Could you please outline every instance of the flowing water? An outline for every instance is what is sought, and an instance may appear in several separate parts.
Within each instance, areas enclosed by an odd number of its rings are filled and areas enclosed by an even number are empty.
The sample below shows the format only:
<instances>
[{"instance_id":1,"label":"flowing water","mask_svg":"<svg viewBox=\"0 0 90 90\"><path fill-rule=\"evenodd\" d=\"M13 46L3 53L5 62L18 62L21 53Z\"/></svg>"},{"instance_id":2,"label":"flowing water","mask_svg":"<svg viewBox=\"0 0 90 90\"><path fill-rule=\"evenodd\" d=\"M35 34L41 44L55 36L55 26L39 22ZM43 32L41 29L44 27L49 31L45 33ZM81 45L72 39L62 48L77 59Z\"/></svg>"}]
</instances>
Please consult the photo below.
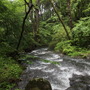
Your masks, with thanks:
<instances>
[{"instance_id":1,"label":"flowing water","mask_svg":"<svg viewBox=\"0 0 90 90\"><path fill-rule=\"evenodd\" d=\"M67 56L65 56L63 57L58 54L54 53L54 52L49 50L46 48L43 48L35 50L30 53L27 54L29 55L33 55L39 57L39 58L47 60L52 61L58 62L60 64L53 64L49 62L45 62L40 60L33 61L33 64L27 65L27 68L24 73L21 77L22 81L20 83L19 81L18 87L22 90L24 90L25 87L28 82L31 78L41 77L46 79L50 81L52 88L52 90L63 90L67 89L70 85L69 84L70 80L69 82L69 78L71 78L73 74L82 75L90 75L90 64L89 60L81 59L74 59Z\"/></svg>"}]
</instances>

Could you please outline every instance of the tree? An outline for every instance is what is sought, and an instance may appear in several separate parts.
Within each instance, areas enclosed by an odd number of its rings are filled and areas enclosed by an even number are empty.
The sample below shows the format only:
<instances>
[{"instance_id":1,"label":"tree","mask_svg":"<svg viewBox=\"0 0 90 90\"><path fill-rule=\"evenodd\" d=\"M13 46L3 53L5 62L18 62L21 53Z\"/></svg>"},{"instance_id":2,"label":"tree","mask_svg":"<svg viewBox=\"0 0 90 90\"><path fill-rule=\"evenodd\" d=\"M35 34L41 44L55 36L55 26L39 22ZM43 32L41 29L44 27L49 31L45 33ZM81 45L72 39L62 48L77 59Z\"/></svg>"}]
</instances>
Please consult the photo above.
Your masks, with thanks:
<instances>
[{"instance_id":1,"label":"tree","mask_svg":"<svg viewBox=\"0 0 90 90\"><path fill-rule=\"evenodd\" d=\"M70 37L65 25L62 20L56 9L54 5L54 1L52 0L49 1L51 2L53 9L54 7L54 10L57 16L63 27L67 35L67 37L70 41Z\"/></svg>"},{"instance_id":2,"label":"tree","mask_svg":"<svg viewBox=\"0 0 90 90\"><path fill-rule=\"evenodd\" d=\"M28 11L27 11L25 16L23 20L22 29L20 37L18 42L17 49L18 50L20 45L23 34L25 26L25 22L27 18L28 15L33 7L32 0L31 1L31 3L29 3L25 0L24 0L28 7L29 8Z\"/></svg>"},{"instance_id":3,"label":"tree","mask_svg":"<svg viewBox=\"0 0 90 90\"><path fill-rule=\"evenodd\" d=\"M68 11L69 20L69 24L71 31L73 27L72 17L71 10L71 0L67 0L67 10L68 8L67 12Z\"/></svg>"},{"instance_id":4,"label":"tree","mask_svg":"<svg viewBox=\"0 0 90 90\"><path fill-rule=\"evenodd\" d=\"M34 7L31 11L30 14L30 18L32 22L33 34L34 39L36 40L38 32L39 32L39 10L40 0L36 0L36 2L34 2Z\"/></svg>"}]
</instances>

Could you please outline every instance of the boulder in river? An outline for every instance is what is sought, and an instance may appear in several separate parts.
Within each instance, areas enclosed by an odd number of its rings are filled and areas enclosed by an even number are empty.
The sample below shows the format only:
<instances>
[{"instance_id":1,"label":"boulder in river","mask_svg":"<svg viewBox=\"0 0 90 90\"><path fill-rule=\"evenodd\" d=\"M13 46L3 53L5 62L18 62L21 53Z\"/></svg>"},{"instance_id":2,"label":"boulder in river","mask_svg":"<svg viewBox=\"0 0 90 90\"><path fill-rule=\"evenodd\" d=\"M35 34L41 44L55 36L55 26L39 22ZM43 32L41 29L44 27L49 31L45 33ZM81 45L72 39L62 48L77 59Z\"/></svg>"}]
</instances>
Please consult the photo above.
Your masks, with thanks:
<instances>
[{"instance_id":1,"label":"boulder in river","mask_svg":"<svg viewBox=\"0 0 90 90\"><path fill-rule=\"evenodd\" d=\"M51 86L49 82L49 81L46 80L42 78L34 78L33 80L32 78L26 86L25 90L52 90Z\"/></svg>"},{"instance_id":2,"label":"boulder in river","mask_svg":"<svg viewBox=\"0 0 90 90\"><path fill-rule=\"evenodd\" d=\"M77 75L73 75L72 79L71 77L70 80L70 87L67 89L65 90L90 90L90 76L86 75L87 76Z\"/></svg>"}]
</instances>

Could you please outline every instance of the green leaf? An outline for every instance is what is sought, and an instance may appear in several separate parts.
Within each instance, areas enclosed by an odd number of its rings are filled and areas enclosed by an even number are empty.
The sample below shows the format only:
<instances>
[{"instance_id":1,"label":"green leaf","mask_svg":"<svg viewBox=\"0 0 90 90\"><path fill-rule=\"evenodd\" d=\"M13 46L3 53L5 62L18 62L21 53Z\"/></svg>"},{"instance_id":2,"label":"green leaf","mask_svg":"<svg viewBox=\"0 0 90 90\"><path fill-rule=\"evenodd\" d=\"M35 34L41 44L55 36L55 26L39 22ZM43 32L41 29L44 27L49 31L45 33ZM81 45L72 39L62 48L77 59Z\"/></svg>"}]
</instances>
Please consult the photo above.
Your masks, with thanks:
<instances>
[{"instance_id":1,"label":"green leaf","mask_svg":"<svg viewBox=\"0 0 90 90\"><path fill-rule=\"evenodd\" d=\"M32 0L32 3L35 7L37 3L37 0Z\"/></svg>"}]
</instances>

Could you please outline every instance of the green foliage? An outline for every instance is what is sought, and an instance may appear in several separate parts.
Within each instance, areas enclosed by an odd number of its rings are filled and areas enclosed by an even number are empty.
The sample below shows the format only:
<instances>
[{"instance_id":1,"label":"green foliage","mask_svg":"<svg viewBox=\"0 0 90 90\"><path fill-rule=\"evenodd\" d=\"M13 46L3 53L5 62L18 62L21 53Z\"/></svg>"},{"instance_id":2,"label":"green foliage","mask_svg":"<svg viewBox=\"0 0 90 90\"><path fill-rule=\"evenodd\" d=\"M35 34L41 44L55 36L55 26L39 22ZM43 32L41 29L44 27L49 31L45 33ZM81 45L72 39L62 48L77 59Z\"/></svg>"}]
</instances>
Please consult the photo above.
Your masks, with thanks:
<instances>
[{"instance_id":1,"label":"green foliage","mask_svg":"<svg viewBox=\"0 0 90 90\"><path fill-rule=\"evenodd\" d=\"M23 71L22 70L18 64L13 60L9 58L0 57L0 72L1 74L0 75L1 79L0 77L0 82L4 80L6 80L15 79L13 78L18 79L19 78L19 74Z\"/></svg>"},{"instance_id":2,"label":"green foliage","mask_svg":"<svg viewBox=\"0 0 90 90\"><path fill-rule=\"evenodd\" d=\"M1 53L5 54L10 52L16 49L18 42L18 41L20 37L22 22L24 14L24 1L17 0L16 2L16 0L11 2L8 0L3 0L1 1L0 2L0 6L2 5L2 7L0 7L0 11L1 11L0 16L0 46L1 46L0 50L0 54L3 54ZM41 46L40 45L37 41L35 41L33 36L32 31L31 23L27 20L26 22L24 35L23 36L22 42L20 46L20 50L30 48L32 51L33 47L37 46Z\"/></svg>"},{"instance_id":3,"label":"green foliage","mask_svg":"<svg viewBox=\"0 0 90 90\"><path fill-rule=\"evenodd\" d=\"M36 0L32 0L33 5L36 5L37 3L37 1Z\"/></svg>"},{"instance_id":4,"label":"green foliage","mask_svg":"<svg viewBox=\"0 0 90 90\"><path fill-rule=\"evenodd\" d=\"M53 28L53 33L52 40L57 41L67 40L67 37L63 27L61 24L55 24L54 26L53 24L52 30ZM67 28L69 33L70 33L70 30L68 26L65 27Z\"/></svg>"},{"instance_id":5,"label":"green foliage","mask_svg":"<svg viewBox=\"0 0 90 90\"><path fill-rule=\"evenodd\" d=\"M20 27L21 27L22 20L22 16L21 11L18 12L17 8L19 7L20 8L19 4L16 4L18 3L13 1L12 3L8 0L1 0L0 3L1 1L0 5L1 3L3 7L7 7L2 10L1 6L0 9L0 11L2 11L0 14L0 48L1 46L0 50L0 54L3 54L1 53L5 54L12 51L16 48L17 40L18 42L19 32L21 31Z\"/></svg>"},{"instance_id":6,"label":"green foliage","mask_svg":"<svg viewBox=\"0 0 90 90\"><path fill-rule=\"evenodd\" d=\"M0 47L0 54L3 55L7 54L11 52L14 52L15 50L15 49L11 47L8 43L4 42L1 42L0 45L1 49Z\"/></svg>"},{"instance_id":7,"label":"green foliage","mask_svg":"<svg viewBox=\"0 0 90 90\"><path fill-rule=\"evenodd\" d=\"M80 20L79 21L73 29L73 34L74 44L78 46L84 47L88 47L90 44L90 17L85 17L87 18L83 18Z\"/></svg>"},{"instance_id":8,"label":"green foliage","mask_svg":"<svg viewBox=\"0 0 90 90\"><path fill-rule=\"evenodd\" d=\"M44 46L48 45L51 40L51 31L52 33L51 24L49 22L48 25L45 21L41 21L43 22L40 22L40 25L38 37L39 37L38 40L41 45Z\"/></svg>"},{"instance_id":9,"label":"green foliage","mask_svg":"<svg viewBox=\"0 0 90 90\"><path fill-rule=\"evenodd\" d=\"M75 1L77 0L72 0L72 5L71 3L72 10L73 18L75 21L80 20L81 16L82 18L90 16L90 10L89 9L90 3L87 2L90 2L89 0L79 0Z\"/></svg>"},{"instance_id":10,"label":"green foliage","mask_svg":"<svg viewBox=\"0 0 90 90\"><path fill-rule=\"evenodd\" d=\"M15 86L15 84L7 82L3 81L5 82L0 83L0 90L9 90Z\"/></svg>"},{"instance_id":11,"label":"green foliage","mask_svg":"<svg viewBox=\"0 0 90 90\"><path fill-rule=\"evenodd\" d=\"M53 49L55 48L56 44L60 42L60 41L64 41L67 40L67 37L65 32L64 29L61 24L54 24L52 28L53 32L52 30L53 34L52 32L52 40L49 45L50 48ZM70 31L70 30L68 26L67 27L69 33Z\"/></svg>"},{"instance_id":12,"label":"green foliage","mask_svg":"<svg viewBox=\"0 0 90 90\"><path fill-rule=\"evenodd\" d=\"M0 57L0 90L2 89L3 90L10 90L10 88L11 88L15 85L14 82L11 84L10 81L17 81L15 80L19 79L21 72L22 74L22 69L16 62L16 61L10 58L4 57Z\"/></svg>"},{"instance_id":13,"label":"green foliage","mask_svg":"<svg viewBox=\"0 0 90 90\"><path fill-rule=\"evenodd\" d=\"M57 42L55 49L55 51L61 52L65 53L66 51L67 53L72 51L72 48L70 47L71 45L71 41L63 41L58 43ZM67 45L67 46L66 47L66 45Z\"/></svg>"},{"instance_id":14,"label":"green foliage","mask_svg":"<svg viewBox=\"0 0 90 90\"><path fill-rule=\"evenodd\" d=\"M63 41L56 44L55 48L54 48L56 52L60 52L67 55L75 57L75 56L79 56L83 58L89 57L87 56L90 55L90 51L84 48L81 48L76 46L72 46L72 42L74 42L70 40L68 41Z\"/></svg>"},{"instance_id":15,"label":"green foliage","mask_svg":"<svg viewBox=\"0 0 90 90\"><path fill-rule=\"evenodd\" d=\"M38 38L39 42L40 43L42 44L40 45L46 46L44 45L48 45L48 44L51 39L51 35L50 34L47 30L43 29L42 29L39 34L39 40Z\"/></svg>"},{"instance_id":16,"label":"green foliage","mask_svg":"<svg viewBox=\"0 0 90 90\"><path fill-rule=\"evenodd\" d=\"M51 17L46 21L50 23L51 22L52 23L58 21L58 17L57 16L53 16Z\"/></svg>"},{"instance_id":17,"label":"green foliage","mask_svg":"<svg viewBox=\"0 0 90 90\"><path fill-rule=\"evenodd\" d=\"M31 12L32 15L28 15L28 17L25 24L25 29L20 47L20 50L26 50L27 48L31 50L30 51L36 47L39 46L39 47L49 45L50 48L53 49L58 52L61 52L68 55L73 56L80 56L84 58L85 58L88 56L90 56L90 23L90 5L89 0L71 0L71 10L72 18L74 22L72 23L76 23L72 31L72 32L70 30L68 26L65 27L67 28L70 35L71 37L71 32L72 34L72 40L67 41L67 37L63 27L62 26L59 21L57 16L55 16L55 13L51 5L49 0L41 0L38 6L38 0L32 0L32 2L34 6L34 8L38 9L40 9L39 12L39 20L39 26L38 30L36 34L36 39L33 34L34 25L33 20L35 20L37 18L37 14L34 9ZM12 52L16 51L17 44L20 37L22 22L25 14L24 5L24 0L16 0L12 1L8 0L0 0L0 90L9 90L15 86L14 82L19 79L19 77L22 71L22 68L18 65L16 61L8 57L4 57L7 55ZM67 23L69 19L67 7L67 1L63 0L55 0L55 2L54 4L57 9L58 12L61 17L62 21L63 19L65 23L65 25L68 25L68 23ZM34 63L31 61L36 60L40 60L47 63L59 64L58 62L54 62L49 60L42 60L39 58L29 55L24 55L26 56L21 56L20 60L24 61L24 63L30 64ZM30 19L33 22L29 22ZM79 20L78 22L77 24L77 20ZM28 1L30 0L26 0Z\"/></svg>"},{"instance_id":18,"label":"green foliage","mask_svg":"<svg viewBox=\"0 0 90 90\"><path fill-rule=\"evenodd\" d=\"M76 25L73 29L72 34L72 40L70 40L68 41L65 33L62 26L58 24L55 25L55 23L52 28L53 29L52 40L49 45L49 48L53 49L58 52L60 52L64 54L66 54L72 56L77 56L86 57L90 54L87 52L90 52L86 49L85 51L85 47L87 47L89 50L90 46L90 17L85 17L87 18L81 18L83 19L79 20L78 24L77 22ZM69 28L68 29L69 31Z\"/></svg>"},{"instance_id":19,"label":"green foliage","mask_svg":"<svg viewBox=\"0 0 90 90\"><path fill-rule=\"evenodd\" d=\"M32 50L34 46L35 47L36 46L34 45L39 46L41 45L36 41L34 40L33 35L32 33L26 33L28 34L24 35L24 37L21 43L21 47L20 48L21 50L26 49L28 48Z\"/></svg>"}]
</instances>

